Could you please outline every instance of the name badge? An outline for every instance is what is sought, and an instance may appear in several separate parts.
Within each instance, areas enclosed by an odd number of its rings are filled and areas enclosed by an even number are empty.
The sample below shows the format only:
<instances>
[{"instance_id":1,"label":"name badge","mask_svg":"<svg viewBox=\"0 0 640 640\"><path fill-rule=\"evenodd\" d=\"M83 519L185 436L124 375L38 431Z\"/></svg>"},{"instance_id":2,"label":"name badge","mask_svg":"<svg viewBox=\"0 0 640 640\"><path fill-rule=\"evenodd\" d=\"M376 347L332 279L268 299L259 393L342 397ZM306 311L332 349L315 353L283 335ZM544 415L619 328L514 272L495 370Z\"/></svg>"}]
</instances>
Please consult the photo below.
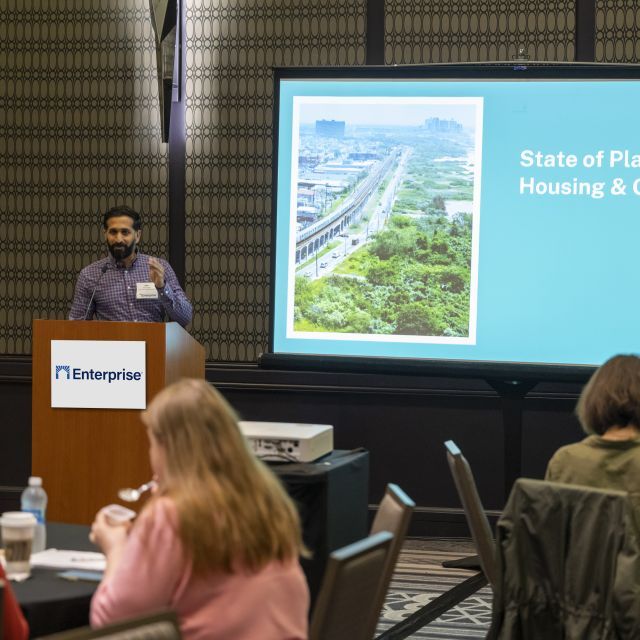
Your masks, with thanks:
<instances>
[{"instance_id":1,"label":"name badge","mask_svg":"<svg viewBox=\"0 0 640 640\"><path fill-rule=\"evenodd\" d=\"M153 282L138 282L137 285L136 299L158 299L158 292Z\"/></svg>"}]
</instances>

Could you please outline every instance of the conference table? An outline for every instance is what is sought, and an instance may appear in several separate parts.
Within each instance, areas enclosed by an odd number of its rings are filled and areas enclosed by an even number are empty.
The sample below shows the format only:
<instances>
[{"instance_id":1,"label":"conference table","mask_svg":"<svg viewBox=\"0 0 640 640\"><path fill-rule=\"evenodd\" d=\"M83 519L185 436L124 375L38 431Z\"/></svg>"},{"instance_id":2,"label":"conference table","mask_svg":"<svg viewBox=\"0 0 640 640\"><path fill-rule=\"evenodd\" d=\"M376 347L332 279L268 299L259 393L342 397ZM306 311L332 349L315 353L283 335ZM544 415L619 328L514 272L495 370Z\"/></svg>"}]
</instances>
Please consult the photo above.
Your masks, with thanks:
<instances>
[{"instance_id":1,"label":"conference table","mask_svg":"<svg viewBox=\"0 0 640 640\"><path fill-rule=\"evenodd\" d=\"M274 463L269 466L280 479L298 507L302 524L304 542L312 553L312 558L302 560L303 569L307 578L313 603L318 592L329 554L334 550L366 536L368 528L368 481L369 453L359 449L351 451L338 450L312 463ZM91 598L97 586L97 582L69 581L59 577L60 569L33 568L31 577L23 583L12 583L17 599L29 624L31 637L37 637L76 627L87 625ZM97 551L96 547L88 540L89 526L49 522L47 526L47 548L87 551Z\"/></svg>"},{"instance_id":2,"label":"conference table","mask_svg":"<svg viewBox=\"0 0 640 640\"><path fill-rule=\"evenodd\" d=\"M17 599L29 624L31 637L37 637L68 629L87 625L91 597L97 587L97 582L79 581L68 581L58 576L60 569L37 568L32 568L31 578L23 582L11 584ZM88 540L90 526L55 523L47 523L47 547L80 551L97 551L96 547Z\"/></svg>"}]
</instances>

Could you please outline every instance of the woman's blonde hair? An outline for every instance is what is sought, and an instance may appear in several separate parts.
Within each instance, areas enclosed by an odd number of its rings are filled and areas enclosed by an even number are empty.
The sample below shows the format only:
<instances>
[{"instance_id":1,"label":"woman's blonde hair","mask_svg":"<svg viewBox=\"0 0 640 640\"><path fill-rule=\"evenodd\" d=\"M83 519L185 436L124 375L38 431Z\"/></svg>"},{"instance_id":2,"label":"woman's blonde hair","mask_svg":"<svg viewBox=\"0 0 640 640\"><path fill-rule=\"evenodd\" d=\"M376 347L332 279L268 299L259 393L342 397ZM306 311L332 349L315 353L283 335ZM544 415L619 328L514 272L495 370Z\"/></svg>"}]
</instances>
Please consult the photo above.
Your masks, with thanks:
<instances>
[{"instance_id":1,"label":"woman's blonde hair","mask_svg":"<svg viewBox=\"0 0 640 640\"><path fill-rule=\"evenodd\" d=\"M265 464L255 458L239 429L234 411L216 390L204 380L186 379L171 385L157 395L142 416L143 421L164 450L166 458L165 494L174 500L178 514L180 538L193 563L193 572L200 575L215 570L231 572L237 569L257 570L273 560L286 561L304 552L297 511L278 480Z\"/></svg>"},{"instance_id":2,"label":"woman's blonde hair","mask_svg":"<svg viewBox=\"0 0 640 640\"><path fill-rule=\"evenodd\" d=\"M576 406L576 413L585 433L602 435L611 427L624 427L629 425L640 428L640 358L634 355L618 355L611 358L596 370L583 390Z\"/></svg>"}]
</instances>

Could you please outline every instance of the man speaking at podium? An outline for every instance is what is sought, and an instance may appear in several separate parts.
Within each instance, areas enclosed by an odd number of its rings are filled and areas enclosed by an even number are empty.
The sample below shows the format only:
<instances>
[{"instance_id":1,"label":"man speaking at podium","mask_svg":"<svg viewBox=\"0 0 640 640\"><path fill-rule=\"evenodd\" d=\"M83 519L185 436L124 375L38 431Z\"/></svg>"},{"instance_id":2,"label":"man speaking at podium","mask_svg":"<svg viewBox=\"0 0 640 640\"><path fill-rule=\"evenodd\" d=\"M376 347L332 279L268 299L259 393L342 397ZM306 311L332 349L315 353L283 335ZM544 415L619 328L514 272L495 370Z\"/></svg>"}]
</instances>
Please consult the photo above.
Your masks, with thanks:
<instances>
[{"instance_id":1,"label":"man speaking at podium","mask_svg":"<svg viewBox=\"0 0 640 640\"><path fill-rule=\"evenodd\" d=\"M149 256L138 251L137 245L141 237L141 218L137 212L127 206L117 206L104 213L103 223L106 242L110 255L82 269L77 282L69 320L84 320L94 318L98 320L124 321L163 322L165 317L185 327L192 319L192 306L178 282L176 275L167 261Z\"/></svg>"}]
</instances>

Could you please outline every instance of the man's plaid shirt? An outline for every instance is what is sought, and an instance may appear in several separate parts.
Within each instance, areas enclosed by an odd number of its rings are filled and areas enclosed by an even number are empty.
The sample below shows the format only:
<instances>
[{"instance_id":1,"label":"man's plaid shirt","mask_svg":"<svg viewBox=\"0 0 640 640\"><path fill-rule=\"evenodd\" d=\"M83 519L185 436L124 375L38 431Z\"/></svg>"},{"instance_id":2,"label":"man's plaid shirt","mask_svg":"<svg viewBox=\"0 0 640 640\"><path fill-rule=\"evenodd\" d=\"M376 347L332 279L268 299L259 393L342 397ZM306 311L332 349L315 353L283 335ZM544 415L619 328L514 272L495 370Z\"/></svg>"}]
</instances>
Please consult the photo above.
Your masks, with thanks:
<instances>
[{"instance_id":1,"label":"man's plaid shirt","mask_svg":"<svg viewBox=\"0 0 640 640\"><path fill-rule=\"evenodd\" d=\"M149 255L138 253L131 266L127 268L119 265L111 255L95 262L84 268L81 272L77 282L69 319L74 320L91 319L117 321L128 321L161 322L166 318L185 326L192 320L192 306L181 287L173 270L165 260L157 258L164 268L165 286L156 299L136 299L137 282L151 282L149 271ZM95 296L88 306L95 287ZM106 264L107 270L101 273Z\"/></svg>"}]
</instances>

